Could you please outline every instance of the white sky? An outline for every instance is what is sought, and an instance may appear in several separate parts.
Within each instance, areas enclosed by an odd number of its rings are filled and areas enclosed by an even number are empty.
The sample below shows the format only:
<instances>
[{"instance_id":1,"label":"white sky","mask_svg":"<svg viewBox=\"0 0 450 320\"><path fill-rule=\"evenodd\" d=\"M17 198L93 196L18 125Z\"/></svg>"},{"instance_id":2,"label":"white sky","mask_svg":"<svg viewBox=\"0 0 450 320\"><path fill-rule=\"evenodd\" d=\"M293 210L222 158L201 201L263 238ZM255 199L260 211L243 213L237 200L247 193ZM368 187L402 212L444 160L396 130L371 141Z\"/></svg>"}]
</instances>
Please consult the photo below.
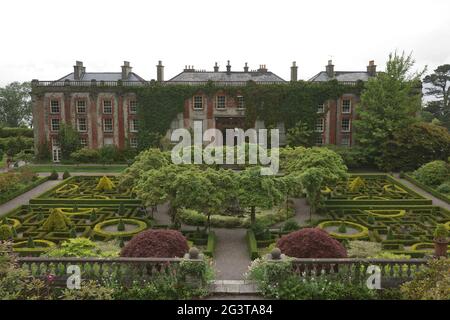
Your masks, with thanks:
<instances>
[{"instance_id":1,"label":"white sky","mask_svg":"<svg viewBox=\"0 0 450 320\"><path fill-rule=\"evenodd\" d=\"M418 68L427 65L429 72L442 63L450 63L450 0L384 0L370 1L356 0L260 1L240 0L167 0L155 2L136 0L117 1L83 0L72 1L50 0L1 0L0 5L0 85L15 81L28 81L32 79L53 80L72 72L75 60L82 60L89 71L119 71L124 60L130 60L134 72L146 79L156 78L156 63L161 59L165 67L165 78L169 79L182 71L185 65L193 65L198 69L211 70L216 60L224 71L227 59L231 60L232 70L241 70L246 61L252 70L260 64L266 64L269 70L288 80L292 61L297 61L300 79L307 79L323 69L331 56L337 70L364 70L369 60L373 59L382 70L389 52L396 50L413 51Z\"/></svg>"}]
</instances>

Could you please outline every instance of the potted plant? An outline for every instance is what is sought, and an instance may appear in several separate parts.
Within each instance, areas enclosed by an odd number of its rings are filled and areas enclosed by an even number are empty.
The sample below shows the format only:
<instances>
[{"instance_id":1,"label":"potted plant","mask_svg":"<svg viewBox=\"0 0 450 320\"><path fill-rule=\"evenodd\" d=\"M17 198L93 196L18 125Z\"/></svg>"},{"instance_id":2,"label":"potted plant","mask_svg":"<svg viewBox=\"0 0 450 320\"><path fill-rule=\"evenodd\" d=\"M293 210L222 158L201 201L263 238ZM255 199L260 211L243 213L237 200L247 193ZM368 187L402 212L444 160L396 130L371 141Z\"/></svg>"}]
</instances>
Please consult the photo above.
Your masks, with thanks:
<instances>
[{"instance_id":1,"label":"potted plant","mask_svg":"<svg viewBox=\"0 0 450 320\"><path fill-rule=\"evenodd\" d=\"M449 233L444 224L438 224L434 232L435 255L437 257L446 257L447 255L448 239Z\"/></svg>"}]
</instances>

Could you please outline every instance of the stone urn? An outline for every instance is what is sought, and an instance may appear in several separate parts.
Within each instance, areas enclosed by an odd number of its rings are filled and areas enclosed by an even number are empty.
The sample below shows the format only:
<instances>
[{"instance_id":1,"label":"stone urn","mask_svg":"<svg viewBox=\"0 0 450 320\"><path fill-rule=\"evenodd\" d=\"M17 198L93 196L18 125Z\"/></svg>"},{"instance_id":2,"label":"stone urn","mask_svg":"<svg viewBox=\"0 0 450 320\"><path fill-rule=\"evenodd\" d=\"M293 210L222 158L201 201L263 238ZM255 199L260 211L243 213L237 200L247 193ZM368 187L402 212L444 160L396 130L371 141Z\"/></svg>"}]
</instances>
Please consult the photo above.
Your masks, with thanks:
<instances>
[{"instance_id":1,"label":"stone urn","mask_svg":"<svg viewBox=\"0 0 450 320\"><path fill-rule=\"evenodd\" d=\"M438 239L434 239L434 255L437 257L447 257L448 241L447 239L443 238L436 238Z\"/></svg>"}]
</instances>

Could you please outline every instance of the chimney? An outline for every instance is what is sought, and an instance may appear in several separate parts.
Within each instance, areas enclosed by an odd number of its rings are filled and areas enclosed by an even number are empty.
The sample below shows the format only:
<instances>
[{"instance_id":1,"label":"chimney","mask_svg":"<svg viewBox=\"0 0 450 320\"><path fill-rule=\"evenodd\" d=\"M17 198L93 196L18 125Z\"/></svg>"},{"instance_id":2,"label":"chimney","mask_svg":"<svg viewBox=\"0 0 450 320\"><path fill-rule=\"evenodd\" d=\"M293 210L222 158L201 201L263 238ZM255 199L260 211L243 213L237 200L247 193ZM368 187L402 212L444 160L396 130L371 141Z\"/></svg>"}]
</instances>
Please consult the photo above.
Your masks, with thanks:
<instances>
[{"instance_id":1,"label":"chimney","mask_svg":"<svg viewBox=\"0 0 450 320\"><path fill-rule=\"evenodd\" d=\"M326 67L326 72L328 76L328 77L333 78L334 78L335 75L334 70L334 65L332 64L332 60L328 60L328 65Z\"/></svg>"},{"instance_id":2,"label":"chimney","mask_svg":"<svg viewBox=\"0 0 450 320\"><path fill-rule=\"evenodd\" d=\"M227 62L226 71L227 69L227 74L230 74L231 72L231 67L229 59Z\"/></svg>"},{"instance_id":3,"label":"chimney","mask_svg":"<svg viewBox=\"0 0 450 320\"><path fill-rule=\"evenodd\" d=\"M262 64L257 71L261 73L266 73L268 71L265 64Z\"/></svg>"},{"instance_id":4,"label":"chimney","mask_svg":"<svg viewBox=\"0 0 450 320\"><path fill-rule=\"evenodd\" d=\"M298 66L296 66L296 61L293 61L291 68L291 80L292 82L296 82L297 80L298 70Z\"/></svg>"},{"instance_id":5,"label":"chimney","mask_svg":"<svg viewBox=\"0 0 450 320\"><path fill-rule=\"evenodd\" d=\"M130 62L126 61L124 61L124 63L122 67L121 66L122 72L121 80L128 80L129 76L131 72L132 68L130 65Z\"/></svg>"},{"instance_id":6,"label":"chimney","mask_svg":"<svg viewBox=\"0 0 450 320\"><path fill-rule=\"evenodd\" d=\"M214 72L218 72L219 71L219 67L217 62L215 62L214 68Z\"/></svg>"},{"instance_id":7,"label":"chimney","mask_svg":"<svg viewBox=\"0 0 450 320\"><path fill-rule=\"evenodd\" d=\"M246 73L248 73L249 69L248 64L249 63L245 62L244 71Z\"/></svg>"},{"instance_id":8,"label":"chimney","mask_svg":"<svg viewBox=\"0 0 450 320\"><path fill-rule=\"evenodd\" d=\"M74 67L74 80L81 80L82 77L85 72L85 68L82 61L76 61L76 65Z\"/></svg>"},{"instance_id":9,"label":"chimney","mask_svg":"<svg viewBox=\"0 0 450 320\"><path fill-rule=\"evenodd\" d=\"M162 65L162 61L160 61L162 60L158 61L158 65L156 66L157 68L157 81L159 82L163 82L164 80L164 66Z\"/></svg>"},{"instance_id":10,"label":"chimney","mask_svg":"<svg viewBox=\"0 0 450 320\"><path fill-rule=\"evenodd\" d=\"M376 76L376 65L374 64L374 60L370 60L369 63L369 65L367 67L367 73L372 77Z\"/></svg>"},{"instance_id":11,"label":"chimney","mask_svg":"<svg viewBox=\"0 0 450 320\"><path fill-rule=\"evenodd\" d=\"M184 71L185 72L195 72L194 66L192 65L186 65Z\"/></svg>"}]
</instances>

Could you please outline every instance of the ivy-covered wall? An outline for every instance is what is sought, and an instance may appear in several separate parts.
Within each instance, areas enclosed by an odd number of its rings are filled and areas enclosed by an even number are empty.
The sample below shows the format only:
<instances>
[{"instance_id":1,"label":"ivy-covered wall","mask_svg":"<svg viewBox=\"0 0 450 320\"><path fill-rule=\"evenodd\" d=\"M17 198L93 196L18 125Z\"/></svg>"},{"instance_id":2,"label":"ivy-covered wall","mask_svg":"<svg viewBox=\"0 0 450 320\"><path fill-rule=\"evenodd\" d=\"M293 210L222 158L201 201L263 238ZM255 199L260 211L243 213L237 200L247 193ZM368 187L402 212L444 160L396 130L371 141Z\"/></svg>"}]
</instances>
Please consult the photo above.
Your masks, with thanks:
<instances>
[{"instance_id":1,"label":"ivy-covered wall","mask_svg":"<svg viewBox=\"0 0 450 320\"><path fill-rule=\"evenodd\" d=\"M163 85L156 83L150 86L130 89L136 91L138 106L138 114L140 121L139 146L143 148L157 144L161 136L165 135L171 124L178 114L184 112L184 101L197 93L202 93L208 96L212 96L220 90L227 95L234 96L238 94L244 96L245 106L245 122L247 127L253 127L256 119L264 121L266 128L274 126L279 122L283 122L287 131L300 120L305 121L312 129L318 115L316 106L330 99L336 99L344 93L352 93L359 94L363 87L363 82L359 83L355 86L341 85L336 80L323 83L316 83L301 81L283 84L258 85L250 81L246 86L232 87L215 85L211 82L205 85Z\"/></svg>"}]
</instances>

